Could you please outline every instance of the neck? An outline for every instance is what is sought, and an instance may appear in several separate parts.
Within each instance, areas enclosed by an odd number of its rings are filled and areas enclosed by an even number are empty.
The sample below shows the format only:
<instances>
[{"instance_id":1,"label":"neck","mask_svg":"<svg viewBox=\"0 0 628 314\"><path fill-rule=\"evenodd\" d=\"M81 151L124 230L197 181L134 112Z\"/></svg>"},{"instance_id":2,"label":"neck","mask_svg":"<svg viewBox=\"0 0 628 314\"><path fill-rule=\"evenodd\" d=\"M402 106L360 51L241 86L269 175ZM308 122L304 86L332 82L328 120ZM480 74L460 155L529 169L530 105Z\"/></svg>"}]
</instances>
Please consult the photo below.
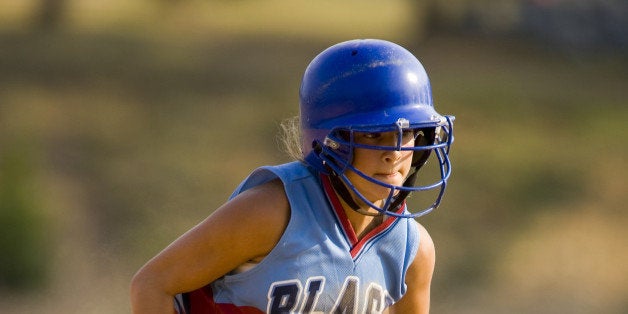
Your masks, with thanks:
<instances>
[{"instance_id":1,"label":"neck","mask_svg":"<svg viewBox=\"0 0 628 314\"><path fill-rule=\"evenodd\" d=\"M353 196L339 180L335 181L337 179L332 176L323 176L323 185L327 193L334 195L336 200L342 208L342 210L351 226L356 237L360 239L382 223L386 218L386 217L373 208L372 208L361 201L354 201ZM347 203L347 199L343 195L350 197L349 201L353 201L351 205ZM374 203L374 205L381 206L381 200Z\"/></svg>"},{"instance_id":2,"label":"neck","mask_svg":"<svg viewBox=\"0 0 628 314\"><path fill-rule=\"evenodd\" d=\"M374 216L368 215L363 214L352 208L341 198L339 197L340 200L345 213L358 239L362 238L372 230L379 226L384 221L387 216L385 215L378 215ZM378 214L376 210L370 207L365 205L360 205L360 211L369 213Z\"/></svg>"}]
</instances>

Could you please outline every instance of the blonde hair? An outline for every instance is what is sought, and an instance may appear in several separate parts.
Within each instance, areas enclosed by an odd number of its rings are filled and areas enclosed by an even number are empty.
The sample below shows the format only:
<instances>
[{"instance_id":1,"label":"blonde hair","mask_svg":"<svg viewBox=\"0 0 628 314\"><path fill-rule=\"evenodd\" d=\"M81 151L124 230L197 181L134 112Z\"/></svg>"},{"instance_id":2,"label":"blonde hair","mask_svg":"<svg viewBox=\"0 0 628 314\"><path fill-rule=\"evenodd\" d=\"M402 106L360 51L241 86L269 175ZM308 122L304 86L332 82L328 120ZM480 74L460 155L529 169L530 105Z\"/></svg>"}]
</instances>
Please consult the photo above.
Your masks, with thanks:
<instances>
[{"instance_id":1,"label":"blonde hair","mask_svg":"<svg viewBox=\"0 0 628 314\"><path fill-rule=\"evenodd\" d=\"M288 156L295 160L302 161L304 160L302 149L302 141L300 120L300 116L295 116L288 118L281 121L280 126L281 129L279 134L278 139L279 144L281 144L284 151Z\"/></svg>"}]
</instances>

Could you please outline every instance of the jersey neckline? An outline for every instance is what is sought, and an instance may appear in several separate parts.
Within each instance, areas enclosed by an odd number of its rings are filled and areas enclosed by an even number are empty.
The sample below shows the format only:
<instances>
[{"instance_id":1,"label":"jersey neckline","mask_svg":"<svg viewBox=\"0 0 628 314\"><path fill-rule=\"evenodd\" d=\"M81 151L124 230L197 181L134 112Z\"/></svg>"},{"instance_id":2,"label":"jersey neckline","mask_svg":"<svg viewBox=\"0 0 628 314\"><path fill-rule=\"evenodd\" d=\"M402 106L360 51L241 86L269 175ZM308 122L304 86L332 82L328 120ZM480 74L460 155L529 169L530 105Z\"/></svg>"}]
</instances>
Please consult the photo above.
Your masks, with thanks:
<instances>
[{"instance_id":1,"label":"jersey neckline","mask_svg":"<svg viewBox=\"0 0 628 314\"><path fill-rule=\"evenodd\" d=\"M382 223L370 231L360 239L358 237L346 214L341 202L332 186L329 176L325 174L320 174L321 181L326 195L331 205L333 211L342 229L350 248L350 253L353 258L357 257L364 247L371 241L379 235L386 231L395 221L400 218L387 215ZM406 207L405 200L403 204L396 213L402 213Z\"/></svg>"}]
</instances>

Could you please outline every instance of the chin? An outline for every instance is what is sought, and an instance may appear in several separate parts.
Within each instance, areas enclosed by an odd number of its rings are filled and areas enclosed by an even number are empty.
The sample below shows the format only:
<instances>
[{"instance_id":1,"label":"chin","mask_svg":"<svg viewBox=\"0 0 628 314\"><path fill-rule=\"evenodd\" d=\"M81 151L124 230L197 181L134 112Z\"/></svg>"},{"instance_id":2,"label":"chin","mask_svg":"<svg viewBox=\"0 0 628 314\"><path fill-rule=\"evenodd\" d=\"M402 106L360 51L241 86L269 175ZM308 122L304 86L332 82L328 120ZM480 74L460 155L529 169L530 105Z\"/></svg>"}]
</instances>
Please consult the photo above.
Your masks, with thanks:
<instances>
[{"instance_id":1,"label":"chin","mask_svg":"<svg viewBox=\"0 0 628 314\"><path fill-rule=\"evenodd\" d=\"M371 202L375 203L379 201L385 202L385 200L389 197L390 191L390 189L386 188L380 186L376 189L378 190L373 190L369 199Z\"/></svg>"}]
</instances>

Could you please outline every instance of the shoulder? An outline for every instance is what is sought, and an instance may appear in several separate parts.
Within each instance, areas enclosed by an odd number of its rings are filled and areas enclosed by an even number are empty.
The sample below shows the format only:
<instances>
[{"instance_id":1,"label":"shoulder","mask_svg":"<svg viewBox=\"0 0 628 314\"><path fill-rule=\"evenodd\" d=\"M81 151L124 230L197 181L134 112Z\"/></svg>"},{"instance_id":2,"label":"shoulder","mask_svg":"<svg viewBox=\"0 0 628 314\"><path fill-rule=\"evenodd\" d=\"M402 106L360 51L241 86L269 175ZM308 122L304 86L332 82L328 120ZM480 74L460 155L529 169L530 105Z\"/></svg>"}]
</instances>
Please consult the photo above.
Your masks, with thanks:
<instances>
[{"instance_id":1,"label":"shoulder","mask_svg":"<svg viewBox=\"0 0 628 314\"><path fill-rule=\"evenodd\" d=\"M419 246L417 256L416 258L420 259L434 260L435 252L435 248L433 240L425 227L418 223L416 223L419 235Z\"/></svg>"},{"instance_id":2,"label":"shoulder","mask_svg":"<svg viewBox=\"0 0 628 314\"><path fill-rule=\"evenodd\" d=\"M241 203L242 199L249 201L254 200L258 201L262 201L274 203L276 202L280 203L287 200L282 181L279 178L275 178L266 182L252 187L243 191L234 197L231 201L238 201L239 198Z\"/></svg>"},{"instance_id":3,"label":"shoulder","mask_svg":"<svg viewBox=\"0 0 628 314\"><path fill-rule=\"evenodd\" d=\"M418 230L420 239L419 244L418 251L414 259L407 272L408 285L413 286L411 290L415 292L425 293L429 290L435 266L435 245L428 231L421 224L416 223Z\"/></svg>"},{"instance_id":4,"label":"shoulder","mask_svg":"<svg viewBox=\"0 0 628 314\"><path fill-rule=\"evenodd\" d=\"M407 218L408 222L407 226L409 235L413 240L415 247L416 256L415 260L422 257L428 257L428 255L433 254L435 249L433 241L427 229L417 221L413 219L408 219ZM418 243L418 247L416 246Z\"/></svg>"},{"instance_id":5,"label":"shoulder","mask_svg":"<svg viewBox=\"0 0 628 314\"><path fill-rule=\"evenodd\" d=\"M290 219L290 206L287 199L282 182L278 179L274 179L252 187L238 194L214 212L209 218L213 226L220 228L227 226L229 230L225 230L227 238L226 240L234 245L241 246L253 255L249 257L257 257L266 255L276 244L284 233Z\"/></svg>"},{"instance_id":6,"label":"shoulder","mask_svg":"<svg viewBox=\"0 0 628 314\"><path fill-rule=\"evenodd\" d=\"M427 230L420 223L415 223L420 239L418 251L413 261L407 270L405 279L407 285L407 289L406 293L399 302L393 305L390 313L429 313L430 301L430 287L434 269L435 261L435 249L433 241Z\"/></svg>"},{"instance_id":7,"label":"shoulder","mask_svg":"<svg viewBox=\"0 0 628 314\"><path fill-rule=\"evenodd\" d=\"M139 276L146 278L160 285L171 294L194 290L221 277L246 262L265 257L278 242L285 230L290 217L289 206L280 180L271 180L246 190L221 206L205 219L182 235L143 267Z\"/></svg>"},{"instance_id":8,"label":"shoulder","mask_svg":"<svg viewBox=\"0 0 628 314\"><path fill-rule=\"evenodd\" d=\"M227 202L214 211L214 212L200 224L209 227L205 229L218 228L216 229L230 228L233 232L225 230L227 234L234 238L238 235L234 233L253 235L253 237L258 238L266 233L280 234L284 231L290 216L290 207L282 183L279 179L272 179L272 180L259 184L243 191L236 195ZM214 232L209 232L215 237L221 235Z\"/></svg>"},{"instance_id":9,"label":"shoulder","mask_svg":"<svg viewBox=\"0 0 628 314\"><path fill-rule=\"evenodd\" d=\"M435 261L435 246L432 238L427 229L422 225L412 219L412 224L415 229L416 234L418 234L418 246L415 257L410 265L409 269L410 275L428 275L431 279L431 274L433 270Z\"/></svg>"},{"instance_id":10,"label":"shoulder","mask_svg":"<svg viewBox=\"0 0 628 314\"><path fill-rule=\"evenodd\" d=\"M232 198L246 190L256 186L264 184L275 179L280 179L285 183L301 179L308 177L312 177L312 174L307 166L301 162L297 161L278 165L260 167L256 169L237 187L232 195Z\"/></svg>"}]
</instances>

